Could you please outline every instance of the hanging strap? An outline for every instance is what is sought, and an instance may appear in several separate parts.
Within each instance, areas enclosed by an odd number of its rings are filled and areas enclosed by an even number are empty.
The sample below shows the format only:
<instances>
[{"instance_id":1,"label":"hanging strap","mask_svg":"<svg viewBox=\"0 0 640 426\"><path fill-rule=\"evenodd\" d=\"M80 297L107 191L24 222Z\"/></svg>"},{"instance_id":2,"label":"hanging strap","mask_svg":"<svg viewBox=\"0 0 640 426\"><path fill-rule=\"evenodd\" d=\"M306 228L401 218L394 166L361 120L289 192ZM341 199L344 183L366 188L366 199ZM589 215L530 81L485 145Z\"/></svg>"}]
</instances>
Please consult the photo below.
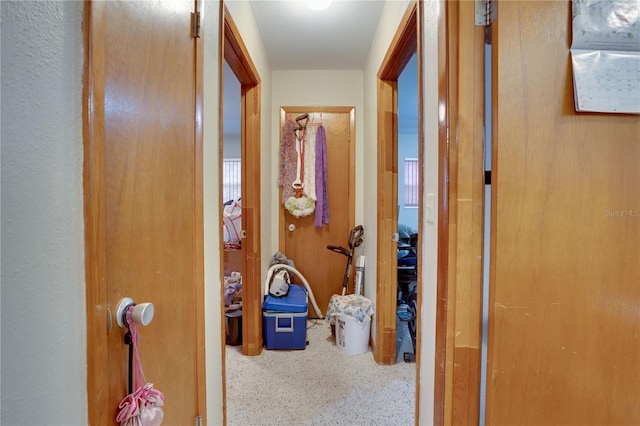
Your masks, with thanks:
<instances>
[{"instance_id":1,"label":"hanging strap","mask_svg":"<svg viewBox=\"0 0 640 426\"><path fill-rule=\"evenodd\" d=\"M143 424L145 416L153 416L152 420L153 424L159 424L162 420L163 415L161 407L164 405L164 397L163 393L153 388L153 384L146 382L139 357L138 344L138 324L132 320L132 315L133 305L127 309L126 316L128 331L125 335L125 343L129 345L129 392L121 402L118 407L120 410L116 417L116 421L122 425L130 426Z\"/></svg>"},{"instance_id":2,"label":"hanging strap","mask_svg":"<svg viewBox=\"0 0 640 426\"><path fill-rule=\"evenodd\" d=\"M127 309L126 316L127 325L129 330L125 335L125 343L129 345L129 381L128 385L129 395L133 392L134 388L136 389L146 383L140 360L138 348L138 325L131 317L134 306L132 305Z\"/></svg>"},{"instance_id":3,"label":"hanging strap","mask_svg":"<svg viewBox=\"0 0 640 426\"><path fill-rule=\"evenodd\" d=\"M127 314L129 323L132 324L132 330L134 357L134 367L135 371L134 382L134 386L137 388L144 385L146 382L142 368L142 365L140 359L138 347L138 329L139 325L131 319L133 309L133 305L129 309Z\"/></svg>"},{"instance_id":4,"label":"hanging strap","mask_svg":"<svg viewBox=\"0 0 640 426\"><path fill-rule=\"evenodd\" d=\"M295 191L295 196L298 197L302 196L304 187L303 177L304 175L304 140L305 132L306 128L305 127L295 130L296 140L297 168L296 178L292 184L292 186Z\"/></svg>"}]
</instances>

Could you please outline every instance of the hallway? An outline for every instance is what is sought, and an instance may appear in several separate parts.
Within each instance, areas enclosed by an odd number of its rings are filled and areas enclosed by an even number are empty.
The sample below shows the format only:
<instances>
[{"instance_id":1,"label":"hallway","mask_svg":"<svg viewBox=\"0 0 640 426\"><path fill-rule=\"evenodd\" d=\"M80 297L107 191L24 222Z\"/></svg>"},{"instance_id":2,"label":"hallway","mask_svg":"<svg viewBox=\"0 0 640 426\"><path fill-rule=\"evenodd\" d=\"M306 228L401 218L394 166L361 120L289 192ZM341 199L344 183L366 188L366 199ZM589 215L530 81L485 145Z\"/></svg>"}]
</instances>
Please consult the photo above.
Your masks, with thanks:
<instances>
[{"instance_id":1,"label":"hallway","mask_svg":"<svg viewBox=\"0 0 640 426\"><path fill-rule=\"evenodd\" d=\"M227 402L227 424L231 426L268 425L414 425L416 363L400 363L390 366L380 366L375 363L370 352L359 355L345 355L335 345L328 328L323 320L309 320L307 334L309 344L304 351L276 351L264 350L261 355L253 357L241 356L241 346L226 346Z\"/></svg>"}]
</instances>

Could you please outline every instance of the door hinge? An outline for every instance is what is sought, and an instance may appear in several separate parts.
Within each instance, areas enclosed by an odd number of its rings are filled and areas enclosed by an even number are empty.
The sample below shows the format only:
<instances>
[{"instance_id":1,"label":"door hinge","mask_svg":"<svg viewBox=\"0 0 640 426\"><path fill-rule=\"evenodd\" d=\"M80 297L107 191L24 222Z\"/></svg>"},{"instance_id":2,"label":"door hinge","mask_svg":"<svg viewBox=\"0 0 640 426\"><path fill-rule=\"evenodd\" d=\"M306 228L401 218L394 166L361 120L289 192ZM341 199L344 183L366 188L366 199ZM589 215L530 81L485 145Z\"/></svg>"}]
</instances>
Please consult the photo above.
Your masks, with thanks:
<instances>
[{"instance_id":1,"label":"door hinge","mask_svg":"<svg viewBox=\"0 0 640 426\"><path fill-rule=\"evenodd\" d=\"M192 37L195 38L200 38L200 12L192 12L191 15L191 23Z\"/></svg>"},{"instance_id":2,"label":"door hinge","mask_svg":"<svg viewBox=\"0 0 640 426\"><path fill-rule=\"evenodd\" d=\"M202 416L196 416L195 419L195 426L202 426Z\"/></svg>"},{"instance_id":3,"label":"door hinge","mask_svg":"<svg viewBox=\"0 0 640 426\"><path fill-rule=\"evenodd\" d=\"M475 3L475 25L488 27L496 20L497 8L496 3L498 2L495 0L477 0Z\"/></svg>"}]
</instances>

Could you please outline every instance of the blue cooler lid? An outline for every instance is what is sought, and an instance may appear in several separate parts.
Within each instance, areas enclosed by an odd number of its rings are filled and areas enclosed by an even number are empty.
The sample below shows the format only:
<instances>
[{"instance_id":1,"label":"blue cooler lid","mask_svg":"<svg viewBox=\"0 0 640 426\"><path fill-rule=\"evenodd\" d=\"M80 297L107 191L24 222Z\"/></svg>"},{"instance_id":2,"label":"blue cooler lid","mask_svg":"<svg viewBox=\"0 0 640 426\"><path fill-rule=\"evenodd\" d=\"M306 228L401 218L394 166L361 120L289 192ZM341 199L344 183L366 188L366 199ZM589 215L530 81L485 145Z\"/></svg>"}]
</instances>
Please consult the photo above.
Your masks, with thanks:
<instances>
[{"instance_id":1,"label":"blue cooler lid","mask_svg":"<svg viewBox=\"0 0 640 426\"><path fill-rule=\"evenodd\" d=\"M288 295L284 297L275 297L269 294L267 296L263 304L263 310L298 313L307 312L307 294L305 289L301 286L292 283L289 287Z\"/></svg>"}]
</instances>

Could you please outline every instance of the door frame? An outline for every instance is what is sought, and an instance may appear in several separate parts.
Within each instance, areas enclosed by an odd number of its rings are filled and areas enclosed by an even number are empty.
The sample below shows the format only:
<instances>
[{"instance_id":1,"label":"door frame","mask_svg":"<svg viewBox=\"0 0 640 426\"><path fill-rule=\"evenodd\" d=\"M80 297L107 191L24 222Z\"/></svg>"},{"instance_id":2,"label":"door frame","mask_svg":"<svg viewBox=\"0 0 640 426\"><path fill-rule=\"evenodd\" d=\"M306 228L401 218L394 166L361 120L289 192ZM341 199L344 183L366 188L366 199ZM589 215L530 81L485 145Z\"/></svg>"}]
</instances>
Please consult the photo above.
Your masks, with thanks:
<instances>
[{"instance_id":1,"label":"door frame","mask_svg":"<svg viewBox=\"0 0 640 426\"><path fill-rule=\"evenodd\" d=\"M397 158L398 140L397 117L398 112L397 97L397 81L402 71L413 55L417 52L418 73L418 134L419 170L423 169L423 145L424 141L422 119L422 57L419 36L418 2L412 2L405 13L383 60L377 75L377 178L378 182L377 189L378 208L377 213L377 267L376 290L376 344L374 350L374 358L377 363L387 365L394 364L396 359L397 266L397 244L391 237L397 230L398 162ZM420 311L420 289L422 280L419 273L417 278L418 304L418 311ZM422 219L420 208L419 217L418 248L422 245L421 223ZM420 173L419 187L423 187L422 173ZM422 193L419 192L419 205L422 206ZM416 364L419 365L419 350L416 354ZM418 270L421 270L421 260L418 256ZM416 347L419 348L419 334L416 338ZM416 322L420 323L419 312Z\"/></svg>"},{"instance_id":2,"label":"door frame","mask_svg":"<svg viewBox=\"0 0 640 426\"><path fill-rule=\"evenodd\" d=\"M396 287L388 284L397 282L396 271L397 260L396 243L389 237L398 230L396 206L388 202L397 198L397 149L397 91L397 78L415 50L418 56L419 168L424 168L424 142L425 122L423 43L424 37L424 0L417 0L410 4L401 22L379 70L377 82L378 182L378 210L377 271L376 332L377 344L373 354L376 362L384 364L395 360L395 343ZM438 50L437 57L429 59L437 63L437 93L433 94L437 99L439 107L437 143L438 155L438 197L436 297L433 386L433 418L427 422L439 425L444 424L447 347L447 297L449 273L449 135L450 121L449 101L450 97L449 62L457 59L451 58L448 51L448 26L449 2L441 2L435 16ZM418 307L416 347L416 424L420 424L419 410L420 406L421 330L422 324L423 272L418 274ZM418 244L419 252L423 252L423 219L420 213ZM422 271L422 256L418 256L418 268ZM419 205L424 205L423 195L420 191ZM419 185L424 188L423 176Z\"/></svg>"},{"instance_id":3,"label":"door frame","mask_svg":"<svg viewBox=\"0 0 640 426\"><path fill-rule=\"evenodd\" d=\"M107 375L108 355L107 323L108 311L106 304L107 297L106 272L106 233L104 216L98 213L105 211L104 180L105 163L104 150L104 123L105 77L104 73L106 58L104 53L105 37L105 18L104 3L87 1L84 5L84 60L85 66L83 80L83 137L84 157L83 180L85 229L85 269L87 340L87 389L88 419L89 424L110 424L113 420L112 412L109 408L108 388L109 384Z\"/></svg>"},{"instance_id":4,"label":"door frame","mask_svg":"<svg viewBox=\"0 0 640 426\"><path fill-rule=\"evenodd\" d=\"M307 113L311 116L313 114L349 114L349 151L348 156L349 170L355 170L355 145L356 137L355 116L356 112L354 106L281 106L279 123L280 131L280 141L283 137L282 133L286 119L287 114L295 115ZM355 193L355 175L351 172L348 184L348 190L350 195L346 203L348 222L347 229L352 229L355 225ZM278 225L278 247L281 252L286 253L286 234L289 232L285 218L285 207L279 202ZM282 193L282 188L280 188L277 195L280 197ZM321 310L326 307L320 306Z\"/></svg>"},{"instance_id":5,"label":"door frame","mask_svg":"<svg viewBox=\"0 0 640 426\"><path fill-rule=\"evenodd\" d=\"M242 218L243 231L246 236L242 241L243 310L242 333L243 339L242 354L251 356L260 354L263 348L261 308L262 304L261 267L261 247L260 220L261 214L260 187L261 166L260 161L261 84L259 75L237 27L223 1L220 1L221 29L220 39L222 43L219 61L220 93L224 93L223 68L223 61L226 61L241 85L241 161L243 165L251 164L251 173L243 166L241 170ZM222 331L223 371L226 371L225 358L226 350L224 324L224 319L221 323ZM219 127L219 152L222 153L224 136L222 121ZM223 242L221 238L220 243L220 265L224 264ZM222 155L219 155L219 182L222 182ZM220 117L223 117L223 96L220 96ZM224 287L220 286L221 300L224 300ZM226 375L223 374L223 386L226 390ZM226 407L226 391L223 390L224 403ZM224 282L222 268L220 282ZM222 194L218 206L222 206ZM224 314L224 306L220 310Z\"/></svg>"},{"instance_id":6,"label":"door frame","mask_svg":"<svg viewBox=\"0 0 640 426\"><path fill-rule=\"evenodd\" d=\"M104 2L87 0L84 2L83 21L84 60L82 101L83 143L83 187L85 231L85 282L87 358L87 412L89 424L110 424L114 422L113 408L109 406L109 372L107 368L109 358L108 349L108 336L115 322L112 316L114 307L108 305L106 252L105 193L105 117L106 11ZM203 131L202 127L203 93L203 45L194 37L194 173L194 247L196 255L193 262L195 300L200 302L194 306L196 343L195 364L196 371L203 373L195 376L196 392L196 410L206 422L206 397L204 335L204 298L203 173ZM193 10L202 13L202 1L195 1Z\"/></svg>"},{"instance_id":7,"label":"door frame","mask_svg":"<svg viewBox=\"0 0 640 426\"><path fill-rule=\"evenodd\" d=\"M448 95L449 139L456 142L449 145L448 159L449 177L448 181L449 215L449 226L445 230L448 240L448 284L438 296L439 312L446 316L443 327L446 349L441 352L446 380L446 387L442 389L445 403L443 414L444 424L479 424L482 333L482 310L484 222L484 59L485 27L475 25L475 8L472 2L456 1L447 3Z\"/></svg>"}]
</instances>

